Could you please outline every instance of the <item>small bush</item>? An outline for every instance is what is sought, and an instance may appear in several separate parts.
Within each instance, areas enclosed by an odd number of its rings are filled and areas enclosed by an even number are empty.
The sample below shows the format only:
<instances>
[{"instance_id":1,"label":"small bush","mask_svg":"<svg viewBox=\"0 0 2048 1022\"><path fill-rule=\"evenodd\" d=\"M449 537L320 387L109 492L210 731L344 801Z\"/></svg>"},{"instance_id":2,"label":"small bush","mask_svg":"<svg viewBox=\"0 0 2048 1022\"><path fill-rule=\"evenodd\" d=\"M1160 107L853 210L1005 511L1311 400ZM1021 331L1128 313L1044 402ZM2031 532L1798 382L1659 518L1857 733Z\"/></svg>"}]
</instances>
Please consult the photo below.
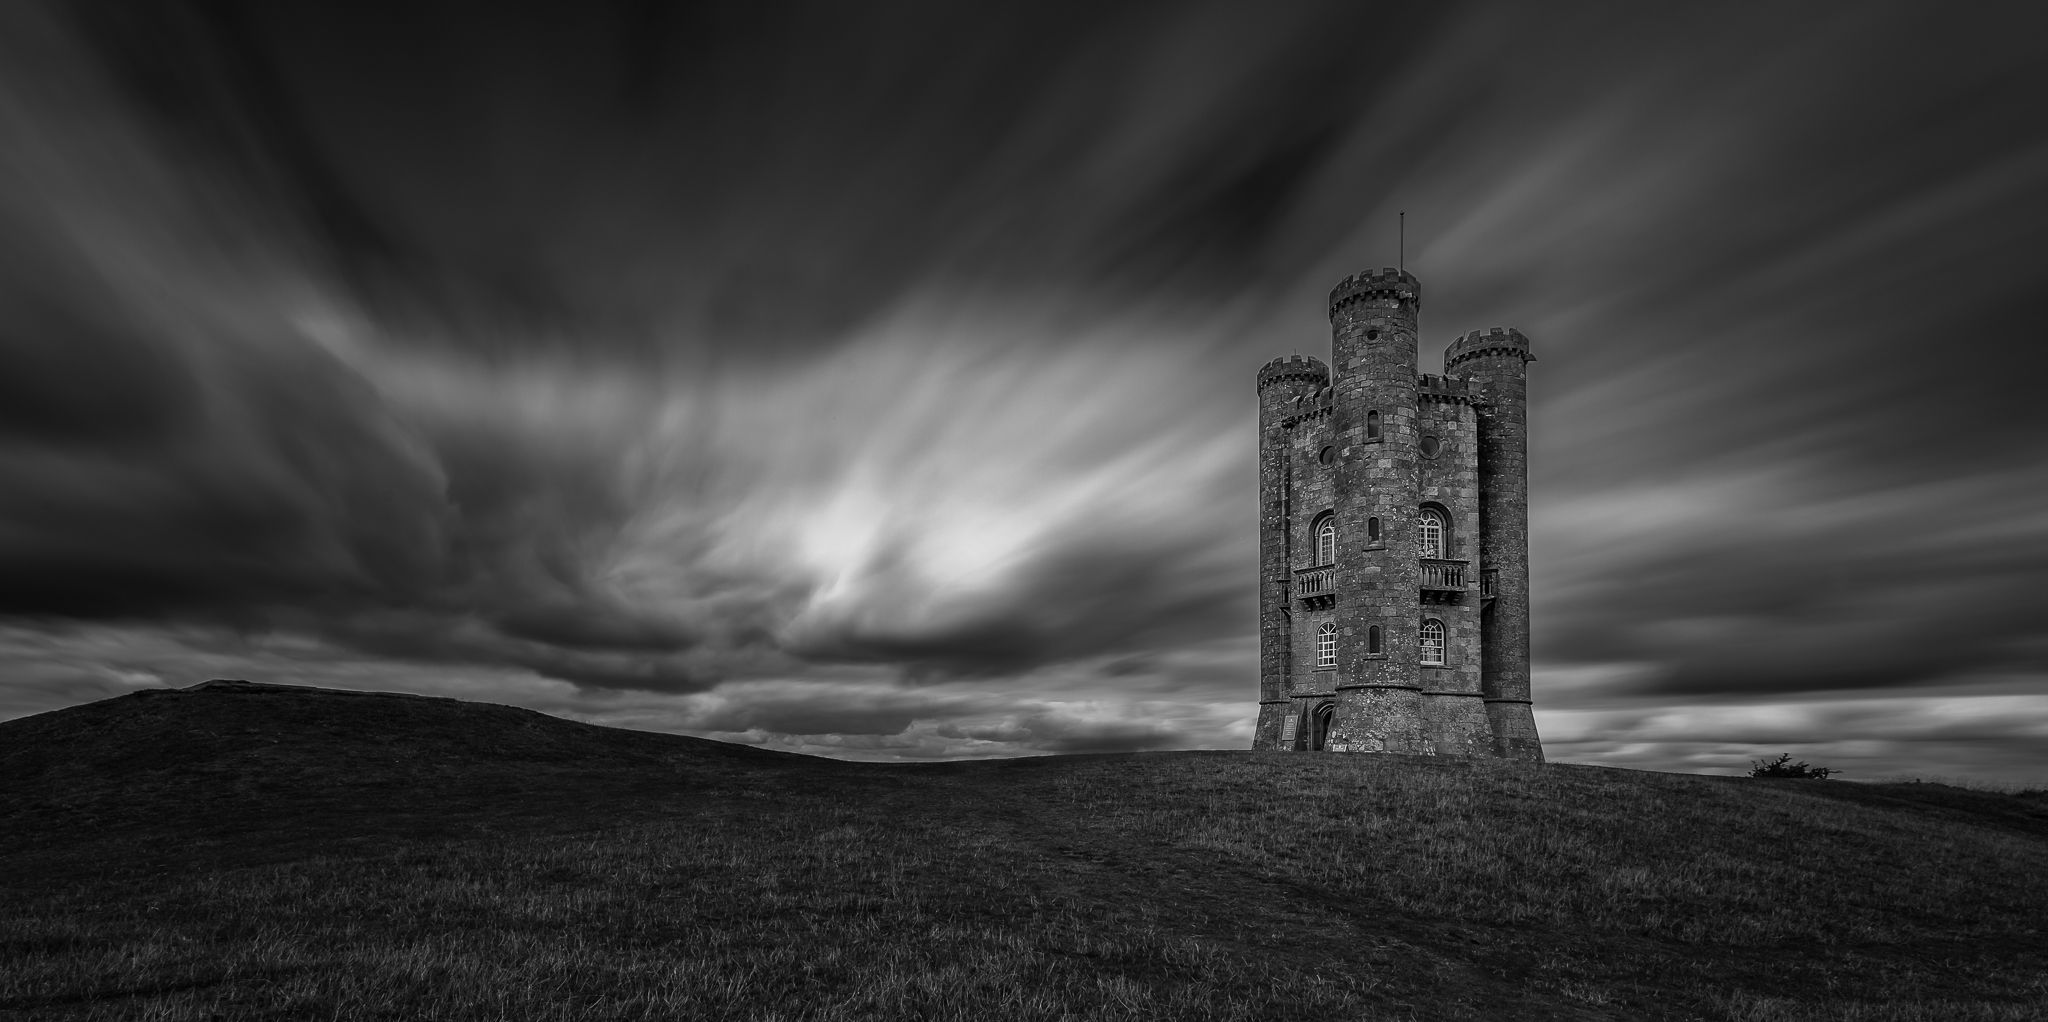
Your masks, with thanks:
<instances>
[{"instance_id":1,"label":"small bush","mask_svg":"<svg viewBox=\"0 0 2048 1022\"><path fill-rule=\"evenodd\" d=\"M1774 760L1758 760L1753 763L1749 776L1816 779L1827 779L1831 774L1842 772L1834 768L1811 766L1804 761L1793 763L1791 753L1783 753Z\"/></svg>"}]
</instances>

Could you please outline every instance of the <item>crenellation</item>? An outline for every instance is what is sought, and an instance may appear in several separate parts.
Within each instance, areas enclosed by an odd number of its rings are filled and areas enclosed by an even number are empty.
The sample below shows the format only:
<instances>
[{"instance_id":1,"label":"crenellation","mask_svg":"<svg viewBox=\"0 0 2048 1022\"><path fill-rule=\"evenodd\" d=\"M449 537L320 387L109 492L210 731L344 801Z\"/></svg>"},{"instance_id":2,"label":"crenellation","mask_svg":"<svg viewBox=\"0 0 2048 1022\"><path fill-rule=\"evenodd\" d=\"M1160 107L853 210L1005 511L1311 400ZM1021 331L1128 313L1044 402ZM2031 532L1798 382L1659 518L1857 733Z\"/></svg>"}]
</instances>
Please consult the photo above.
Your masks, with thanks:
<instances>
[{"instance_id":1,"label":"crenellation","mask_svg":"<svg viewBox=\"0 0 2048 1022\"><path fill-rule=\"evenodd\" d=\"M1259 372L1259 387L1262 391L1268 384L1289 380L1305 380L1327 386L1329 378L1329 370L1320 360L1311 356L1291 355L1270 360Z\"/></svg>"},{"instance_id":2,"label":"crenellation","mask_svg":"<svg viewBox=\"0 0 2048 1022\"><path fill-rule=\"evenodd\" d=\"M1445 360L1446 374L1453 368L1471 359L1483 357L1519 356L1525 361L1533 361L1534 357L1527 337L1514 328L1494 327L1472 331L1457 337L1446 350Z\"/></svg>"},{"instance_id":3,"label":"crenellation","mask_svg":"<svg viewBox=\"0 0 2048 1022\"><path fill-rule=\"evenodd\" d=\"M1381 268L1354 274L1339 282L1330 293L1328 306L1331 318L1334 322L1340 309L1356 304L1378 300L1391 300L1418 306L1420 299L1420 284L1413 276L1397 268Z\"/></svg>"},{"instance_id":4,"label":"crenellation","mask_svg":"<svg viewBox=\"0 0 2048 1022\"><path fill-rule=\"evenodd\" d=\"M1421 374L1418 379L1419 399L1432 402L1468 404L1477 404L1477 396L1464 379L1435 374Z\"/></svg>"}]
</instances>

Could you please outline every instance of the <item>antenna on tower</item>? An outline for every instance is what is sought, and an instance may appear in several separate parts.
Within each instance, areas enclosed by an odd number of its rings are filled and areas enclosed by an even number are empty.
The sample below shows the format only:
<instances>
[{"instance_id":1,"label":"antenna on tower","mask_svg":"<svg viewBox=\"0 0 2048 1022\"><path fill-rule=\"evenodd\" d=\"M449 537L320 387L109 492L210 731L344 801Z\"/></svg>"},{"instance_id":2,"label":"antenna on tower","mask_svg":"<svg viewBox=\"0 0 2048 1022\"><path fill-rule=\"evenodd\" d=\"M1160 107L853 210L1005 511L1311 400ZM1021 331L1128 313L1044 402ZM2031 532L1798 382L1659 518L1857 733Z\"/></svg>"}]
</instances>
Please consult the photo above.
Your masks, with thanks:
<instances>
[{"instance_id":1,"label":"antenna on tower","mask_svg":"<svg viewBox=\"0 0 2048 1022\"><path fill-rule=\"evenodd\" d=\"M1399 230L1397 248L1397 271L1405 272L1405 211L1399 211L1398 216Z\"/></svg>"}]
</instances>

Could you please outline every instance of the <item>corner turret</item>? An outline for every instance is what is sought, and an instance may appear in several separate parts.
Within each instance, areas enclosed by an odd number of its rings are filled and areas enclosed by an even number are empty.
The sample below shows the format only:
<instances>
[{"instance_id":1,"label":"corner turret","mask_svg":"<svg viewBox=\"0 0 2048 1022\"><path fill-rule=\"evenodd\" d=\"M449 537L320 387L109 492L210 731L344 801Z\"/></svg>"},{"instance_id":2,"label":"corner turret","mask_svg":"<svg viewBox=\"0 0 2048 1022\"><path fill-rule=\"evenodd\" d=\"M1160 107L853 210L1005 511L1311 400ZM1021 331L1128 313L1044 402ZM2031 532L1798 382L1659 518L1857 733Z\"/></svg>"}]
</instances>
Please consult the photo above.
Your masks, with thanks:
<instances>
[{"instance_id":1,"label":"corner turret","mask_svg":"<svg viewBox=\"0 0 2048 1022\"><path fill-rule=\"evenodd\" d=\"M1482 687L1497 757L1539 762L1544 758L1531 707L1528 536L1528 472L1526 363L1534 360L1531 343L1518 329L1495 327L1461 334L1445 352L1445 375L1465 380L1478 401L1479 478L1481 517L1481 556L1492 596L1482 612Z\"/></svg>"},{"instance_id":2,"label":"corner turret","mask_svg":"<svg viewBox=\"0 0 2048 1022\"><path fill-rule=\"evenodd\" d=\"M1475 359L1486 358L1505 358L1526 362L1535 360L1529 339L1515 328L1494 327L1472 331L1457 337L1445 352L1444 362L1446 376L1469 378L1472 372L1481 371L1479 367L1470 367L1465 371L1459 371L1458 367Z\"/></svg>"},{"instance_id":3,"label":"corner turret","mask_svg":"<svg viewBox=\"0 0 2048 1022\"><path fill-rule=\"evenodd\" d=\"M1329 368L1320 360L1312 356L1293 354L1273 358L1260 369L1257 378L1259 391L1263 393L1270 384L1293 380L1308 381L1316 387L1327 386L1329 379Z\"/></svg>"},{"instance_id":4,"label":"corner turret","mask_svg":"<svg viewBox=\"0 0 2048 1022\"><path fill-rule=\"evenodd\" d=\"M1328 367L1315 357L1297 354L1273 358L1258 373L1260 420L1260 529L1261 703L1286 703L1286 679L1292 668L1289 646L1289 497L1292 486L1288 456L1288 423L1302 412L1304 401L1327 390L1330 377Z\"/></svg>"}]
</instances>

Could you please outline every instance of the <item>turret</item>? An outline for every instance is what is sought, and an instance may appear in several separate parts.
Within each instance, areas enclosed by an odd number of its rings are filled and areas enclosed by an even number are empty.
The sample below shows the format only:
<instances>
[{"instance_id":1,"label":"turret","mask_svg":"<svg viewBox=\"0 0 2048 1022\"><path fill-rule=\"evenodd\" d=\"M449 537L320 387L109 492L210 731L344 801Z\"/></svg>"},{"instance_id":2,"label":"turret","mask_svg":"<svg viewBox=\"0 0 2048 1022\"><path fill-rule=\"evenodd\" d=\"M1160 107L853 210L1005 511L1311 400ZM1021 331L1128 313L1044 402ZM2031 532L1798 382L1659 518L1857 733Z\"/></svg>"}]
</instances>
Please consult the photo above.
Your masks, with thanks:
<instances>
[{"instance_id":1,"label":"turret","mask_svg":"<svg viewBox=\"0 0 2048 1022\"><path fill-rule=\"evenodd\" d=\"M1328 383L1330 370L1322 361L1312 356L1293 354L1272 359L1261 368L1258 374L1258 390L1260 394L1263 426L1267 409L1299 397L1306 396Z\"/></svg>"},{"instance_id":2,"label":"turret","mask_svg":"<svg viewBox=\"0 0 2048 1022\"><path fill-rule=\"evenodd\" d=\"M1329 299L1334 364L1332 426L1337 458L1337 590L1339 733L1332 738L1356 751L1425 752L1420 715L1417 593L1420 581L1414 500L1417 476L1417 367L1420 282L1404 271L1388 268L1356 274L1337 284ZM1376 628L1381 639L1376 653L1370 640Z\"/></svg>"},{"instance_id":3,"label":"turret","mask_svg":"<svg viewBox=\"0 0 2048 1022\"><path fill-rule=\"evenodd\" d=\"M1291 355L1270 360L1258 373L1260 412L1260 546L1261 702L1286 703L1287 695L1286 679L1291 670L1289 642L1290 492L1287 421L1301 412L1329 382L1329 370L1322 361L1311 356Z\"/></svg>"},{"instance_id":4,"label":"turret","mask_svg":"<svg viewBox=\"0 0 2048 1022\"><path fill-rule=\"evenodd\" d=\"M1497 327L1463 334L1445 352L1445 375L1469 380L1478 404L1481 569L1484 598L1481 616L1483 650L1482 689L1498 756L1541 763L1543 756L1531 709L1529 604L1526 363L1534 360L1529 341L1519 330Z\"/></svg>"}]
</instances>

